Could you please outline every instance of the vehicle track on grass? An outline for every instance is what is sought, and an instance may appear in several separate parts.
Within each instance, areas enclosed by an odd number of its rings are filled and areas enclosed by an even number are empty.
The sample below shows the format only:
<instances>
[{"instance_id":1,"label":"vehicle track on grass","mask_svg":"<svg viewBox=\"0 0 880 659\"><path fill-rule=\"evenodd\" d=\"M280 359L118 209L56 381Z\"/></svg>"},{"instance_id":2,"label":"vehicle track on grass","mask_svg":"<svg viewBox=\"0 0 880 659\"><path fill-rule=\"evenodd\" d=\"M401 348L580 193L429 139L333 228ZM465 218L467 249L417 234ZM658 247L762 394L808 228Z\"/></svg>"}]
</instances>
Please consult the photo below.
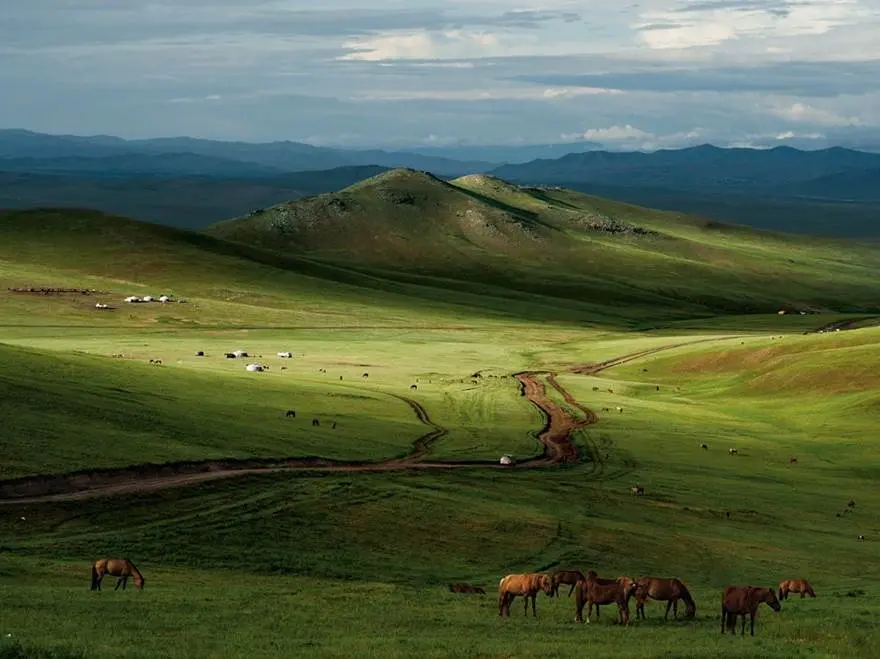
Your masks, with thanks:
<instances>
[{"instance_id":1,"label":"vehicle track on grass","mask_svg":"<svg viewBox=\"0 0 880 659\"><path fill-rule=\"evenodd\" d=\"M598 422L598 415L580 403L556 381L556 373L551 371L525 371L514 375L523 393L542 415L545 423L536 436L542 447L542 454L511 465L502 465L495 461L447 461L425 460L433 445L450 431L432 420L423 406L415 400L396 394L391 395L409 406L420 421L432 429L414 441L412 450L405 456L381 461L347 461L319 457L228 459L216 459L158 464L145 464L113 469L92 469L54 476L42 475L24 477L0 482L0 505L67 502L96 497L144 493L238 476L297 471L303 473L348 473L459 469L465 468L524 469L579 463L582 456L572 437L575 432ZM567 372L594 375L607 369L669 349L720 339L703 339L644 350L594 364L571 367ZM550 399L542 377L571 405L585 414L582 420ZM586 441L594 471L603 469L603 462L600 452L587 437Z\"/></svg>"}]
</instances>

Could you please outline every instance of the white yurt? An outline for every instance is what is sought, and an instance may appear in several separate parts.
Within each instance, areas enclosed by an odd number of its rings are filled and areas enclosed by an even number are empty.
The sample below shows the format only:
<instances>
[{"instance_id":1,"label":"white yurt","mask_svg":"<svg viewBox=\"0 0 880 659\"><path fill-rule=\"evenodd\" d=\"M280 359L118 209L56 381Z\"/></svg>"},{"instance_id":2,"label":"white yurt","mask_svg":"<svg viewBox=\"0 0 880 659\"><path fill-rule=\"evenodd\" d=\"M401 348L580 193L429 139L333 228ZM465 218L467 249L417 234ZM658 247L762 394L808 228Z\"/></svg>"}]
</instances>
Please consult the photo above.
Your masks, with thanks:
<instances>
[{"instance_id":1,"label":"white yurt","mask_svg":"<svg viewBox=\"0 0 880 659\"><path fill-rule=\"evenodd\" d=\"M249 354L245 351L241 350L237 350L232 352L233 355L237 358L247 357L248 355Z\"/></svg>"},{"instance_id":2,"label":"white yurt","mask_svg":"<svg viewBox=\"0 0 880 659\"><path fill-rule=\"evenodd\" d=\"M159 297L159 301L162 303L167 303L171 301L171 300L170 296L164 295L163 295Z\"/></svg>"},{"instance_id":3,"label":"white yurt","mask_svg":"<svg viewBox=\"0 0 880 659\"><path fill-rule=\"evenodd\" d=\"M264 371L264 367L259 364L253 363L246 366L246 370L249 372L262 372Z\"/></svg>"},{"instance_id":4,"label":"white yurt","mask_svg":"<svg viewBox=\"0 0 880 659\"><path fill-rule=\"evenodd\" d=\"M142 299L143 302L150 302L154 301L154 298L151 296L144 296Z\"/></svg>"},{"instance_id":5,"label":"white yurt","mask_svg":"<svg viewBox=\"0 0 880 659\"><path fill-rule=\"evenodd\" d=\"M292 358L292 353L290 352L280 352L276 354L278 358L284 358L288 359Z\"/></svg>"},{"instance_id":6,"label":"white yurt","mask_svg":"<svg viewBox=\"0 0 880 659\"><path fill-rule=\"evenodd\" d=\"M124 301L127 303L137 303L141 301L140 297L134 296L128 296L130 297L126 297Z\"/></svg>"},{"instance_id":7,"label":"white yurt","mask_svg":"<svg viewBox=\"0 0 880 659\"><path fill-rule=\"evenodd\" d=\"M509 455L503 455L500 459L500 464L509 466L515 464L515 460L513 456Z\"/></svg>"}]
</instances>

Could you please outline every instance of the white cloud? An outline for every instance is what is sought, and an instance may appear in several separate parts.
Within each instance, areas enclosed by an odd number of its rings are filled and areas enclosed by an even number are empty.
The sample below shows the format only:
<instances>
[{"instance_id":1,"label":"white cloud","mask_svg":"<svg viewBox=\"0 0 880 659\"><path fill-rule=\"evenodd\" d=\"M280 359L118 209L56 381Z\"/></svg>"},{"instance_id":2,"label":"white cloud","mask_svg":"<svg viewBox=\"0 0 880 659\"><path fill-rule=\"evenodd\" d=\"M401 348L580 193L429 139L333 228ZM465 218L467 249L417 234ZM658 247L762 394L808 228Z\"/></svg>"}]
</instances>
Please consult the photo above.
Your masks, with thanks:
<instances>
[{"instance_id":1,"label":"white cloud","mask_svg":"<svg viewBox=\"0 0 880 659\"><path fill-rule=\"evenodd\" d=\"M565 133L560 136L563 141L571 141L580 140L604 142L611 142L643 140L653 136L652 134L628 124L623 126L616 125L605 128L591 128L581 133Z\"/></svg>"},{"instance_id":2,"label":"white cloud","mask_svg":"<svg viewBox=\"0 0 880 659\"><path fill-rule=\"evenodd\" d=\"M824 126L860 126L864 123L857 117L847 117L833 111L804 104L800 102L796 102L790 105L772 108L769 113L781 118L800 123L806 123Z\"/></svg>"},{"instance_id":3,"label":"white cloud","mask_svg":"<svg viewBox=\"0 0 880 659\"><path fill-rule=\"evenodd\" d=\"M501 53L499 36L490 32L457 30L431 32L423 30L417 32L385 34L347 40L342 44L348 53L339 57L340 60L377 62L385 60L406 59L428 60L435 59L462 59Z\"/></svg>"},{"instance_id":4,"label":"white cloud","mask_svg":"<svg viewBox=\"0 0 880 659\"><path fill-rule=\"evenodd\" d=\"M377 101L381 102L425 100L434 101L495 101L506 100L535 101L542 100L551 101L572 99L583 96L614 95L625 93L620 90L588 87L558 88L547 88L528 86L519 87L499 87L488 89L452 89L448 90L432 89L376 89L355 93L348 98L354 101Z\"/></svg>"}]
</instances>

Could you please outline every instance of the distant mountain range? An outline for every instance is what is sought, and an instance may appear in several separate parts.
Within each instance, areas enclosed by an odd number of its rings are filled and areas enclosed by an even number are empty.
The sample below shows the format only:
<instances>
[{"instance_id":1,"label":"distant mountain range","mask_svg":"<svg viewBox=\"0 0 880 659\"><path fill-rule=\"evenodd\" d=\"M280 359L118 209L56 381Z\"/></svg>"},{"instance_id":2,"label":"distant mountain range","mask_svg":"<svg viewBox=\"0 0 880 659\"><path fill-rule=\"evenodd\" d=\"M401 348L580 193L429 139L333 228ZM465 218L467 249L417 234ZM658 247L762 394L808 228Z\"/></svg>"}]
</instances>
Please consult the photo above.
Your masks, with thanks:
<instances>
[{"instance_id":1,"label":"distant mountain range","mask_svg":"<svg viewBox=\"0 0 880 659\"><path fill-rule=\"evenodd\" d=\"M594 150L592 143L486 147L462 145L393 151L334 149L293 142L252 143L213 141L186 137L130 140L109 136L58 136L19 130L0 130L0 207L21 208L43 205L88 207L177 226L198 227L299 197L333 191L392 168L407 167L449 179L472 173L487 173L519 184L558 186L656 208L694 213L763 228L828 235L880 237L880 154L836 147L808 152L784 146L770 149L729 149L708 145L649 153Z\"/></svg>"}]
</instances>

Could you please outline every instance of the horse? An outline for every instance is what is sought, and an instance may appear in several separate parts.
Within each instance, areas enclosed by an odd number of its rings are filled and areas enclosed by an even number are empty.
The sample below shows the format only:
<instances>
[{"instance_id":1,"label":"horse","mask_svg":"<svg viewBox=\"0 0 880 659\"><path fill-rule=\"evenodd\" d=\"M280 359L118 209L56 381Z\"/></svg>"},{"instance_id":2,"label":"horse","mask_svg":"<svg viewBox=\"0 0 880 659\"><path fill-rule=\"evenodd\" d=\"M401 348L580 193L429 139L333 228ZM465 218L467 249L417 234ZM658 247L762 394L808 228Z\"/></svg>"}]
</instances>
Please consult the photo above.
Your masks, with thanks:
<instances>
[{"instance_id":1,"label":"horse","mask_svg":"<svg viewBox=\"0 0 880 659\"><path fill-rule=\"evenodd\" d=\"M316 418L315 417L312 421L312 426L318 426L320 425L320 421Z\"/></svg>"},{"instance_id":2,"label":"horse","mask_svg":"<svg viewBox=\"0 0 880 659\"><path fill-rule=\"evenodd\" d=\"M583 622L583 612L584 604L588 604L587 623L591 620L592 609L595 604L598 617L598 605L617 604L620 624L628 625L630 616L628 603L630 597L634 594L638 584L630 577L621 576L614 580L606 579L600 579L595 571L590 570L587 575L587 579L577 584L576 607L576 622Z\"/></svg>"},{"instance_id":3,"label":"horse","mask_svg":"<svg viewBox=\"0 0 880 659\"><path fill-rule=\"evenodd\" d=\"M417 390L417 385L413 384L410 386L410 390L413 391Z\"/></svg>"},{"instance_id":4,"label":"horse","mask_svg":"<svg viewBox=\"0 0 880 659\"><path fill-rule=\"evenodd\" d=\"M644 488L641 486L634 486L630 488L630 490L633 495L640 496L644 495Z\"/></svg>"},{"instance_id":5,"label":"horse","mask_svg":"<svg viewBox=\"0 0 880 659\"><path fill-rule=\"evenodd\" d=\"M812 598L816 597L815 593L811 585L805 579L796 579L792 580L784 580L779 583L778 596L779 600L783 600L788 598L789 593L799 593L802 599L808 595Z\"/></svg>"},{"instance_id":6,"label":"horse","mask_svg":"<svg viewBox=\"0 0 880 659\"><path fill-rule=\"evenodd\" d=\"M583 573L577 570L560 570L551 574L551 581L553 588L554 595L558 597L559 586L562 584L571 585L568 595L570 597L576 586L579 581L584 581L586 578Z\"/></svg>"},{"instance_id":7,"label":"horse","mask_svg":"<svg viewBox=\"0 0 880 659\"><path fill-rule=\"evenodd\" d=\"M701 449L708 450L708 445L704 443L703 442L700 446Z\"/></svg>"},{"instance_id":8,"label":"horse","mask_svg":"<svg viewBox=\"0 0 880 659\"><path fill-rule=\"evenodd\" d=\"M660 601L667 601L666 611L664 621L668 620L668 615L671 608L676 619L678 601L683 600L686 606L685 618L694 618L696 614L696 605L688 589L680 579L674 578L642 577L636 581L637 587L635 594L637 619L645 619L644 604L648 598Z\"/></svg>"},{"instance_id":9,"label":"horse","mask_svg":"<svg viewBox=\"0 0 880 659\"><path fill-rule=\"evenodd\" d=\"M365 372L364 374L363 372L362 378L367 378L369 377L369 373Z\"/></svg>"},{"instance_id":10,"label":"horse","mask_svg":"<svg viewBox=\"0 0 880 659\"><path fill-rule=\"evenodd\" d=\"M296 413L295 410L287 410L285 416L287 417L291 417L295 418L296 417Z\"/></svg>"},{"instance_id":11,"label":"horse","mask_svg":"<svg viewBox=\"0 0 880 659\"><path fill-rule=\"evenodd\" d=\"M797 463L797 457L793 456L791 456L789 460L790 464L794 464Z\"/></svg>"},{"instance_id":12,"label":"horse","mask_svg":"<svg viewBox=\"0 0 880 659\"><path fill-rule=\"evenodd\" d=\"M91 590L101 590L101 583L105 575L119 577L115 590L118 590L120 586L125 590L129 576L133 577L135 586L138 591L142 590L144 586L145 580L142 574L129 559L109 559L106 558L97 560L93 563L91 571Z\"/></svg>"},{"instance_id":13,"label":"horse","mask_svg":"<svg viewBox=\"0 0 880 659\"><path fill-rule=\"evenodd\" d=\"M449 584L449 589L451 593L474 594L480 594L485 595L486 593L482 587L466 584L458 583L456 584Z\"/></svg>"},{"instance_id":14,"label":"horse","mask_svg":"<svg viewBox=\"0 0 880 659\"><path fill-rule=\"evenodd\" d=\"M729 448L729 454L732 455L736 455L738 452L739 451L735 448Z\"/></svg>"},{"instance_id":15,"label":"horse","mask_svg":"<svg viewBox=\"0 0 880 659\"><path fill-rule=\"evenodd\" d=\"M729 586L722 592L721 619L721 633L725 633L725 625L731 633L735 635L736 619L738 615L742 617L742 627L741 636L745 633L745 620L747 613L750 617L751 629L751 635L754 636L754 623L757 611L761 603L765 603L777 613L781 610L781 605L774 590L770 588L762 588L750 586Z\"/></svg>"},{"instance_id":16,"label":"horse","mask_svg":"<svg viewBox=\"0 0 880 659\"><path fill-rule=\"evenodd\" d=\"M538 592L542 591L550 597L554 597L551 579L548 575L541 573L526 573L524 574L508 574L499 581L499 616L510 616L510 604L516 596L523 596L525 605L524 613L527 617L529 600L531 598L533 615L536 618L535 604Z\"/></svg>"}]
</instances>

